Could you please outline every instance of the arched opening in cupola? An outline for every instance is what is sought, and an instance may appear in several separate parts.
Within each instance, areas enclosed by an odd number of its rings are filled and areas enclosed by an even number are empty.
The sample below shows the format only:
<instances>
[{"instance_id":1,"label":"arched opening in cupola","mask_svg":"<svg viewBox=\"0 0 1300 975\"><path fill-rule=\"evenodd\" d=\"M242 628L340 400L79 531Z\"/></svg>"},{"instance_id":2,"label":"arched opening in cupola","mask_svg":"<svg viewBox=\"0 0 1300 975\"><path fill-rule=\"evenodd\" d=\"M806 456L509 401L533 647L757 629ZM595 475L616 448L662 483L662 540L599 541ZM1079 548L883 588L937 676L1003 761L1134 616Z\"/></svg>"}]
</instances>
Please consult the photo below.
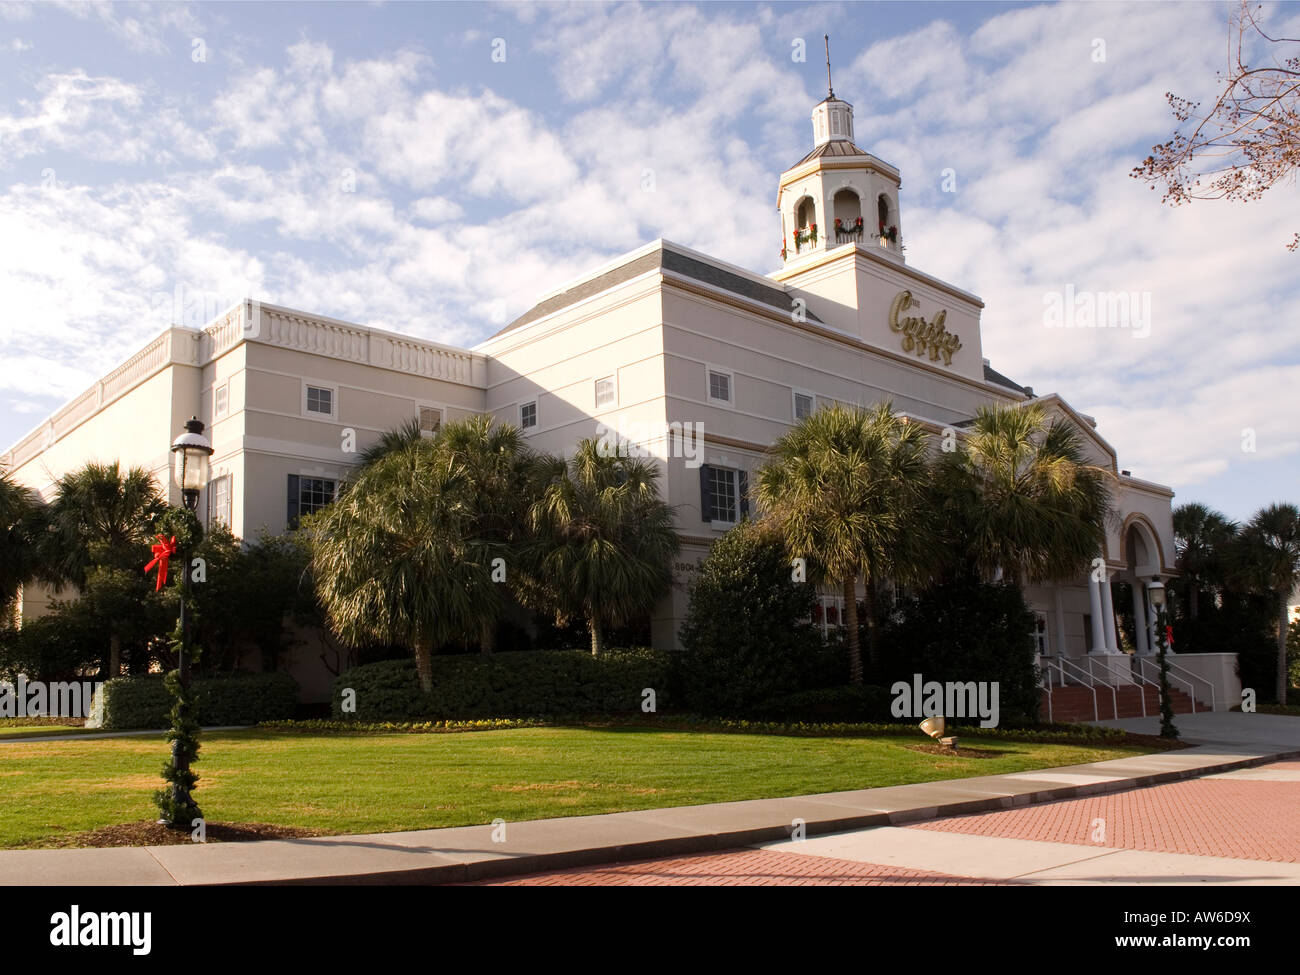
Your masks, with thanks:
<instances>
[{"instance_id":1,"label":"arched opening in cupola","mask_svg":"<svg viewBox=\"0 0 1300 975\"><path fill-rule=\"evenodd\" d=\"M862 239L864 223L860 197L851 189L845 188L837 191L833 199L834 219L833 223L836 237L836 243L845 243Z\"/></svg>"},{"instance_id":2,"label":"arched opening in cupola","mask_svg":"<svg viewBox=\"0 0 1300 975\"><path fill-rule=\"evenodd\" d=\"M812 197L806 196L799 200L795 207L795 246L796 252L808 249L816 245L821 230L817 227L816 205Z\"/></svg>"},{"instance_id":3,"label":"arched opening in cupola","mask_svg":"<svg viewBox=\"0 0 1300 975\"><path fill-rule=\"evenodd\" d=\"M897 214L890 198L887 194L881 193L877 199L877 219L878 223L877 230L880 237L887 240L892 244L898 244Z\"/></svg>"}]
</instances>

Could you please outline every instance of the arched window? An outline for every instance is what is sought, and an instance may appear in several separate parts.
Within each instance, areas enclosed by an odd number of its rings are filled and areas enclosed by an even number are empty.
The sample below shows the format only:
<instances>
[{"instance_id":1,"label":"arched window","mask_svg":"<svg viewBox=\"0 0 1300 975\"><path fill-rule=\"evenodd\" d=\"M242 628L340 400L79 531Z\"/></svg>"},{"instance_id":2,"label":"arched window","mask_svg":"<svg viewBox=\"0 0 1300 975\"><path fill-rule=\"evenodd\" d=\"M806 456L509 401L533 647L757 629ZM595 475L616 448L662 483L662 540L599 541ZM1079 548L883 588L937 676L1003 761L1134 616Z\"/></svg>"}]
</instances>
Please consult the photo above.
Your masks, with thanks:
<instances>
[{"instance_id":1,"label":"arched window","mask_svg":"<svg viewBox=\"0 0 1300 975\"><path fill-rule=\"evenodd\" d=\"M819 238L823 232L817 225L817 218L815 202L812 198L806 196L797 203L795 209L795 221L796 227L794 245L797 253L816 247Z\"/></svg>"},{"instance_id":2,"label":"arched window","mask_svg":"<svg viewBox=\"0 0 1300 975\"><path fill-rule=\"evenodd\" d=\"M798 204L796 208L796 224L799 230L804 231L808 230L816 222L815 203L811 197L804 197Z\"/></svg>"},{"instance_id":3,"label":"arched window","mask_svg":"<svg viewBox=\"0 0 1300 975\"><path fill-rule=\"evenodd\" d=\"M882 229L886 228L891 224L889 198L884 194L878 195L878 218L879 224Z\"/></svg>"},{"instance_id":4,"label":"arched window","mask_svg":"<svg viewBox=\"0 0 1300 975\"><path fill-rule=\"evenodd\" d=\"M860 197L851 189L845 188L838 191L833 198L834 218L834 228L836 236L836 243L846 243L852 240L861 240L863 233L863 217Z\"/></svg>"}]
</instances>

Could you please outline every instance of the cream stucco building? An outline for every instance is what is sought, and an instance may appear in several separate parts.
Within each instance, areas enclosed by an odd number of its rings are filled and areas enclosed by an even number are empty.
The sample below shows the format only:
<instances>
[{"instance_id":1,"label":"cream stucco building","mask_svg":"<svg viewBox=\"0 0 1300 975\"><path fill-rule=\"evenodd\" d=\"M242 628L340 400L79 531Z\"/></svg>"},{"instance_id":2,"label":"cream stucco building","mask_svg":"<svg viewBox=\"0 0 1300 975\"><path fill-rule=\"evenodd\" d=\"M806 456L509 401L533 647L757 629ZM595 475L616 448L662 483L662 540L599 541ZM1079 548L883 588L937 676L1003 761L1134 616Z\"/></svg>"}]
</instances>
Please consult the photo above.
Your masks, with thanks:
<instances>
[{"instance_id":1,"label":"cream stucco building","mask_svg":"<svg viewBox=\"0 0 1300 975\"><path fill-rule=\"evenodd\" d=\"M658 462L665 499L676 508L682 551L675 572L679 586L652 619L654 644L672 647L686 608L686 583L711 542L748 511L747 490L768 446L798 418L829 402L868 404L884 399L936 431L962 429L982 403L1024 403L1036 394L994 370L982 353L979 297L909 265L903 252L898 170L854 145L852 107L831 95L813 111L814 149L780 177L777 198L783 241L783 266L764 276L665 240L651 242L541 296L528 311L474 349L461 349L253 300L242 301L202 329L169 328L0 456L21 481L49 496L57 476L92 459L144 465L167 484L168 445L192 413L207 423L216 454L200 512L246 537L286 530L298 516L330 501L361 449L385 431L418 417L427 431L459 417L486 412L521 427L535 449L559 453L611 429L626 431ZM1094 422L1053 393L1036 398L1082 431L1091 459L1116 473L1116 519L1091 576L1026 592L1039 620L1037 639L1047 660L1067 660L1067 678L1090 658L1095 679L1122 683L1130 665L1120 651L1112 582L1132 581L1137 619L1146 619L1145 583L1173 574L1172 490L1128 475ZM317 696L328 677L307 658L294 667L310 696ZM1140 654L1151 653L1150 633L1144 625L1126 636ZM40 612L41 594L30 593L23 611ZM826 596L826 612L834 619L839 599Z\"/></svg>"}]
</instances>

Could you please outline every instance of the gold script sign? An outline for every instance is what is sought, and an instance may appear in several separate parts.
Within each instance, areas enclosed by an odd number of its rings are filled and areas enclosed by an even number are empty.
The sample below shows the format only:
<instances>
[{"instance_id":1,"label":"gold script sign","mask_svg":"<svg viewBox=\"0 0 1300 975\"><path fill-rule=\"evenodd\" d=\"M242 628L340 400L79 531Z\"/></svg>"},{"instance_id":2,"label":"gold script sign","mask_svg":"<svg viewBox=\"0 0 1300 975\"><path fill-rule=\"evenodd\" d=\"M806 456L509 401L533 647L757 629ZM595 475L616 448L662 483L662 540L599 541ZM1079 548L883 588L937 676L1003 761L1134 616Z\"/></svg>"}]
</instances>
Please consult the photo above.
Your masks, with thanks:
<instances>
[{"instance_id":1,"label":"gold script sign","mask_svg":"<svg viewBox=\"0 0 1300 975\"><path fill-rule=\"evenodd\" d=\"M902 334L902 349L907 352L914 352L919 356L929 355L930 360L937 362L942 357L944 364L951 367L953 354L962 347L961 341L955 334L948 332L944 326L946 311L941 309L931 322L920 316L901 317L903 312L918 305L910 291L902 291L893 300L889 313L889 326L892 331Z\"/></svg>"}]
</instances>

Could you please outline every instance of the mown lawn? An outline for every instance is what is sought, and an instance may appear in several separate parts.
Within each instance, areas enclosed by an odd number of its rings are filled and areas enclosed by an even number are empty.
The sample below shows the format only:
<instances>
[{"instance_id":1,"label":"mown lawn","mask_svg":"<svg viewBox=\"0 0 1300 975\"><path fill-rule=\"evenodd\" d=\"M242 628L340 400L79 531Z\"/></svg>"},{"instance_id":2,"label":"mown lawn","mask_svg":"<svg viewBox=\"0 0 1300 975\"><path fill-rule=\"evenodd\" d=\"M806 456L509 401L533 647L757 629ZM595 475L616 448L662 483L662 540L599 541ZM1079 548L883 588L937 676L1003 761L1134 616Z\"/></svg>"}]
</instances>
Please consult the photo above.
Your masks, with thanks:
<instances>
[{"instance_id":1,"label":"mown lawn","mask_svg":"<svg viewBox=\"0 0 1300 975\"><path fill-rule=\"evenodd\" d=\"M939 756L907 748L926 741L920 734L903 737L803 737L625 728L546 727L449 734L337 735L254 730L206 734L196 768L201 776L197 797L210 822L251 822L318 828L340 833L377 832L591 814L667 806L856 789L1085 763L1140 753L1138 748L1026 743L964 738L963 743L999 753L997 757L980 759ZM0 743L0 847L41 846L60 836L120 823L151 819L157 814L151 802L168 749L160 738Z\"/></svg>"}]
</instances>

